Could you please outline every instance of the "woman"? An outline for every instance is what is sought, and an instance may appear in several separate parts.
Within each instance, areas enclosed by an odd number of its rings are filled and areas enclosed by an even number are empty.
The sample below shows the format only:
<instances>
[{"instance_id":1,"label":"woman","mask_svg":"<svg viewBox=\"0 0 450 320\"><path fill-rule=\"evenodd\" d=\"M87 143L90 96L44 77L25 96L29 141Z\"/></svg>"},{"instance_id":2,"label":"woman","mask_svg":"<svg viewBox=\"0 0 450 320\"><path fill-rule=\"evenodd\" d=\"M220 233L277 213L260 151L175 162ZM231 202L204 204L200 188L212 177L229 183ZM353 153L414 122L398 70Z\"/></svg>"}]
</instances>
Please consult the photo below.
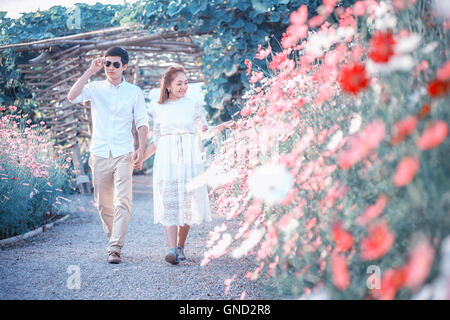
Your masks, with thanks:
<instances>
[{"instance_id":1,"label":"woman","mask_svg":"<svg viewBox=\"0 0 450 320\"><path fill-rule=\"evenodd\" d=\"M144 159L148 159L156 152L153 169L154 217L154 223L163 223L168 243L169 249L165 257L166 261L172 264L178 264L180 259L185 261L184 246L191 224L197 224L211 220L211 214L207 186L203 185L195 188L187 188L187 183L204 171L199 144L197 139L200 133L208 130L204 109L201 105L190 99L185 97L188 87L188 82L185 69L180 65L174 65L167 68L161 80L159 104L155 104L152 113L154 123L153 132L153 140L146 149ZM230 125L232 120L209 129L219 133ZM138 169L142 162L134 164Z\"/></svg>"}]
</instances>

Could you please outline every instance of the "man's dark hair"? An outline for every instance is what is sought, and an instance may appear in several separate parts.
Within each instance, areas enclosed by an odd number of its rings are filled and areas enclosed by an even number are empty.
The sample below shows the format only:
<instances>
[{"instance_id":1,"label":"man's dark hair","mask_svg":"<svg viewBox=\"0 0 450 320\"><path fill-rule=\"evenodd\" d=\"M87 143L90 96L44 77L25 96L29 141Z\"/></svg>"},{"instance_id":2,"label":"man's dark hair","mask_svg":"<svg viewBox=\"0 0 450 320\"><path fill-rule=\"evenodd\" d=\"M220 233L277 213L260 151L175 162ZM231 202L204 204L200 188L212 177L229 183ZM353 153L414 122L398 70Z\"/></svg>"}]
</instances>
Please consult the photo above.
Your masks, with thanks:
<instances>
[{"instance_id":1,"label":"man's dark hair","mask_svg":"<svg viewBox=\"0 0 450 320\"><path fill-rule=\"evenodd\" d=\"M128 52L122 48L120 47L111 47L106 51L104 56L106 57L109 56L119 56L121 59L122 65L128 64L129 58Z\"/></svg>"}]
</instances>

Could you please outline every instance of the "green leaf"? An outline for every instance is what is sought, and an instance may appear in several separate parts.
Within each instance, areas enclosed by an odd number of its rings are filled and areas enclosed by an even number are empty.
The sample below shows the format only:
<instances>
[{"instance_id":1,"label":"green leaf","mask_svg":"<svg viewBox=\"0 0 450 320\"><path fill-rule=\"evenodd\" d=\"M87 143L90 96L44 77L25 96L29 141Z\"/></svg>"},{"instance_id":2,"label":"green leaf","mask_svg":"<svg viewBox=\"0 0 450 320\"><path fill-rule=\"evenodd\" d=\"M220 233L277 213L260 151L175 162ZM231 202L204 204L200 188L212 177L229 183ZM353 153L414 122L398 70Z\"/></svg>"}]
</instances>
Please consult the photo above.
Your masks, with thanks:
<instances>
[{"instance_id":1,"label":"green leaf","mask_svg":"<svg viewBox=\"0 0 450 320\"><path fill-rule=\"evenodd\" d=\"M237 19L234 23L230 25L230 27L235 28L243 28L245 26L245 22L241 19Z\"/></svg>"},{"instance_id":2,"label":"green leaf","mask_svg":"<svg viewBox=\"0 0 450 320\"><path fill-rule=\"evenodd\" d=\"M192 4L189 6L191 14L193 15L197 15L199 12L204 11L207 7L208 2L206 1L200 1L200 4L193 2L196 4Z\"/></svg>"},{"instance_id":3,"label":"green leaf","mask_svg":"<svg viewBox=\"0 0 450 320\"><path fill-rule=\"evenodd\" d=\"M280 19L281 17L279 12L277 11L275 11L270 14L272 15L270 15L268 20L271 22L276 22L280 21Z\"/></svg>"},{"instance_id":4,"label":"green leaf","mask_svg":"<svg viewBox=\"0 0 450 320\"><path fill-rule=\"evenodd\" d=\"M167 14L171 17L172 17L178 14L183 8L183 6L174 1L171 1L167 9Z\"/></svg>"},{"instance_id":5,"label":"green leaf","mask_svg":"<svg viewBox=\"0 0 450 320\"><path fill-rule=\"evenodd\" d=\"M258 27L254 24L250 22L247 22L245 25L245 31L248 33L252 33L258 30Z\"/></svg>"},{"instance_id":6,"label":"green leaf","mask_svg":"<svg viewBox=\"0 0 450 320\"><path fill-rule=\"evenodd\" d=\"M272 7L272 5L271 1L265 0L251 0L252 5L255 11L260 12L258 13L263 13L267 12L268 9Z\"/></svg>"}]
</instances>

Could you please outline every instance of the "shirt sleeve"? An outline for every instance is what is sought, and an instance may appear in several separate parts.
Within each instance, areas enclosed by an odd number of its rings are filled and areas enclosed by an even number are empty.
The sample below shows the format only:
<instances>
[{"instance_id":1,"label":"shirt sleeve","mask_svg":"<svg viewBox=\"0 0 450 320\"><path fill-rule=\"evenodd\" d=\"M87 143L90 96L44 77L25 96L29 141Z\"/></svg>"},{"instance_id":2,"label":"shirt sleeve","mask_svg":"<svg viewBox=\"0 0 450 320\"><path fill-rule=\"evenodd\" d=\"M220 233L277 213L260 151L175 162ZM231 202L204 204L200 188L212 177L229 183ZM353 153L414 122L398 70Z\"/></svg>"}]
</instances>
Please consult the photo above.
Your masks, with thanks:
<instances>
[{"instance_id":1,"label":"shirt sleeve","mask_svg":"<svg viewBox=\"0 0 450 320\"><path fill-rule=\"evenodd\" d=\"M209 128L206 118L207 112L206 114L206 110L203 107L199 102L195 102L194 119L194 130L196 134L202 135L202 133L207 131Z\"/></svg>"},{"instance_id":2,"label":"shirt sleeve","mask_svg":"<svg viewBox=\"0 0 450 320\"><path fill-rule=\"evenodd\" d=\"M143 93L141 89L139 89L134 107L134 118L136 129L140 129L138 127L145 126L149 127L148 121L149 122L146 103L145 100Z\"/></svg>"},{"instance_id":3,"label":"shirt sleeve","mask_svg":"<svg viewBox=\"0 0 450 320\"><path fill-rule=\"evenodd\" d=\"M76 98L72 100L68 98L68 101L75 104L75 103L79 103L87 101L91 101L93 96L93 92L95 87L95 82L88 82L83 88L81 93Z\"/></svg>"},{"instance_id":4,"label":"shirt sleeve","mask_svg":"<svg viewBox=\"0 0 450 320\"><path fill-rule=\"evenodd\" d=\"M152 119L153 125L152 139L151 143L152 142L157 146L160 136L160 125L157 118L155 110L155 106L152 104L150 108L150 114Z\"/></svg>"}]
</instances>

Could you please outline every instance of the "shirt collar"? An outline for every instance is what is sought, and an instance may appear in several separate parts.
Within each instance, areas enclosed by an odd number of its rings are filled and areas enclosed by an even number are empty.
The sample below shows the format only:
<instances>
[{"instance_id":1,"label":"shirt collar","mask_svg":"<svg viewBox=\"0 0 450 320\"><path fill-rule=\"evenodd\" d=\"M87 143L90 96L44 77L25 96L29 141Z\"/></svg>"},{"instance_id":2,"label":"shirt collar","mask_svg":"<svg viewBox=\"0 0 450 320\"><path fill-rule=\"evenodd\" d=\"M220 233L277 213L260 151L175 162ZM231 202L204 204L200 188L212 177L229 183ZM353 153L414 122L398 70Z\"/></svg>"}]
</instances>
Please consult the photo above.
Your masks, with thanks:
<instances>
[{"instance_id":1,"label":"shirt collar","mask_svg":"<svg viewBox=\"0 0 450 320\"><path fill-rule=\"evenodd\" d=\"M125 79L125 77L122 77L122 82L118 85L116 86L110 82L108 81L110 80L106 79L105 80L109 88L116 88L118 89L124 86L128 82Z\"/></svg>"}]
</instances>

